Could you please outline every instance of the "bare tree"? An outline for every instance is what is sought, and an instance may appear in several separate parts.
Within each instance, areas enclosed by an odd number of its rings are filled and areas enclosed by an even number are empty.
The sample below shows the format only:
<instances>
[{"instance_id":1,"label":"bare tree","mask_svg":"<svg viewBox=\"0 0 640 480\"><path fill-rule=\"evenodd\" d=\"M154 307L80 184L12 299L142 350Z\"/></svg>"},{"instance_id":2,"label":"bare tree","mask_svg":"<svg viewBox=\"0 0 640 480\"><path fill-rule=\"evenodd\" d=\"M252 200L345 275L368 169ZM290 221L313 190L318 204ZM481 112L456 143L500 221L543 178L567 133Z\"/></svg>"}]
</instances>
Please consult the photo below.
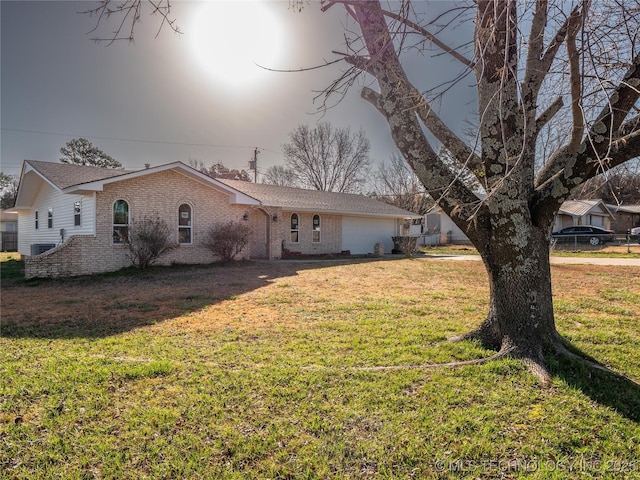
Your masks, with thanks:
<instances>
[{"instance_id":1,"label":"bare tree","mask_svg":"<svg viewBox=\"0 0 640 480\"><path fill-rule=\"evenodd\" d=\"M274 165L269 167L263 175L263 183L273 185L289 187L299 187L296 174L291 170L284 166L280 165Z\"/></svg>"},{"instance_id":2,"label":"bare tree","mask_svg":"<svg viewBox=\"0 0 640 480\"><path fill-rule=\"evenodd\" d=\"M522 359L545 385L551 380L544 361L545 354L559 354L578 359L595 368L605 368L569 351L555 326L548 245L555 214L571 192L585 182L640 155L640 53L638 37L640 14L639 1L541 0L478 0L442 13L429 3L404 0L382 6L379 0L324 0L322 8L344 7L350 23L345 23L345 51L339 54L350 67L325 90L326 97L355 85L354 75L367 75L360 94L386 119L394 143L426 189L478 249L489 277L490 305L486 319L478 327L456 339L476 339L499 352L491 358L510 356ZM448 94L470 83L476 94L478 123L472 142L465 142L451 125L446 124L434 107L437 99L444 105ZM438 89L421 90L415 83L429 73L434 58L445 55L459 66L460 71ZM540 148L544 130L556 120L569 126L557 147ZM474 31L469 43L447 44L446 33L466 22ZM482 199L460 178L459 170L469 170L484 187L486 195ZM455 160L453 169L436 153L442 144ZM408 68L410 62L423 62L419 70ZM292 3L298 8L305 5L297 0ZM432 58L424 54L436 50Z\"/></svg>"},{"instance_id":3,"label":"bare tree","mask_svg":"<svg viewBox=\"0 0 640 480\"><path fill-rule=\"evenodd\" d=\"M377 199L415 213L421 214L425 214L434 202L429 196L424 187L402 156L398 154L393 154L388 161L382 162L379 166L373 177L373 192L369 195Z\"/></svg>"},{"instance_id":4,"label":"bare tree","mask_svg":"<svg viewBox=\"0 0 640 480\"><path fill-rule=\"evenodd\" d=\"M572 192L572 198L579 199L591 199L596 198L604 200L607 203L615 205L623 205L640 204L640 161L635 161L624 164L589 180L581 185Z\"/></svg>"},{"instance_id":5,"label":"bare tree","mask_svg":"<svg viewBox=\"0 0 640 480\"><path fill-rule=\"evenodd\" d=\"M191 159L189 161L190 166L203 173L213 178L221 178L235 180L239 180L251 182L251 178L247 171L244 170L230 169L226 167L221 163L216 163L210 166L206 166L203 161Z\"/></svg>"},{"instance_id":6,"label":"bare tree","mask_svg":"<svg viewBox=\"0 0 640 480\"><path fill-rule=\"evenodd\" d=\"M70 164L95 166L99 167L116 169L123 168L122 164L95 146L85 138L71 139L65 146L60 149L61 157L59 162Z\"/></svg>"},{"instance_id":7,"label":"bare tree","mask_svg":"<svg viewBox=\"0 0 640 480\"><path fill-rule=\"evenodd\" d=\"M482 325L457 339L479 339L485 346L498 349L497 357L507 355L523 359L545 385L551 379L543 361L546 353L575 357L555 328L548 247L555 214L570 192L585 181L640 154L640 119L637 100L640 95L640 58L637 35L640 17L638 3L577 1L573 3L536 0L531 2L480 0L461 10L453 10L438 18L440 25L426 23L408 1L399 2L397 10L386 9L376 0L327 0L322 8L342 5L356 26L348 32L344 61L373 79L373 86L364 86L360 93L387 121L395 144L427 190L479 250L490 280L490 309ZM410 48L429 44L453 59L466 72L474 73L479 123L473 144L466 143L433 109L434 92L421 92L409 78L403 62L411 53ZM543 167L536 172L536 151L541 129L560 112L565 113L571 127L559 146L545 159ZM474 23L473 50L448 46L439 34L466 17ZM484 186L487 195L482 200L437 153L436 144L442 144L455 160L456 168L471 172ZM425 73L431 59L422 56ZM429 14L429 4L420 6ZM454 77L447 88L456 83Z\"/></svg>"},{"instance_id":8,"label":"bare tree","mask_svg":"<svg viewBox=\"0 0 640 480\"><path fill-rule=\"evenodd\" d=\"M17 195L19 180L18 176L5 174L5 173L0 171L0 209L6 209L11 208L14 206Z\"/></svg>"},{"instance_id":9,"label":"bare tree","mask_svg":"<svg viewBox=\"0 0 640 480\"><path fill-rule=\"evenodd\" d=\"M305 125L301 125L290 133L290 141L282 147L287 168L295 174L301 186L317 190L334 192L353 193L359 191L364 183L370 167L369 155L370 145L365 133L361 130L354 134L349 128L333 128L330 123L322 122L316 128L312 129Z\"/></svg>"}]
</instances>

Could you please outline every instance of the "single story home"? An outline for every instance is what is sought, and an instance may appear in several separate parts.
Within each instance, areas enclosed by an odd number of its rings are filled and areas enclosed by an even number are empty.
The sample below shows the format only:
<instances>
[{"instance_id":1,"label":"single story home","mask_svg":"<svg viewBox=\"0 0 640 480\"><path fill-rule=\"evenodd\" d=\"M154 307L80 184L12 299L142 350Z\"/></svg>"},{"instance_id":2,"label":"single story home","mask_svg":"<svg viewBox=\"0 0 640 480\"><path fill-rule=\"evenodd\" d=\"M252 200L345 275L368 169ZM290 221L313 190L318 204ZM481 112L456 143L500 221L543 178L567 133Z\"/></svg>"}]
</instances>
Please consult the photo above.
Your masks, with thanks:
<instances>
[{"instance_id":1,"label":"single story home","mask_svg":"<svg viewBox=\"0 0 640 480\"><path fill-rule=\"evenodd\" d=\"M280 259L286 252L304 254L332 254L348 251L352 254L372 253L376 244L382 243L386 252L393 248L392 236L404 235L410 220L420 216L362 195L315 191L251 183L243 181L212 178L181 162L176 162L134 171L28 160L23 163L15 208L19 218L18 252L25 256L25 274L26 278L74 276L115 270L130 265L126 238L131 221L145 217L161 218L175 227L174 240L178 246L160 259L162 264L179 263L190 264L210 262L216 260L202 242L212 225L229 221L248 222L252 232L250 243L239 256L245 259Z\"/></svg>"},{"instance_id":2,"label":"single story home","mask_svg":"<svg viewBox=\"0 0 640 480\"><path fill-rule=\"evenodd\" d=\"M553 231L557 231L570 226L581 225L589 225L598 226L606 229L610 229L615 216L605 203L601 199L595 200L569 200L564 202L561 206L555 220ZM440 232L440 238L439 240L441 244L470 244L469 240L463 231L444 213L437 205L432 211L425 216L425 224L430 226L428 231L435 231Z\"/></svg>"},{"instance_id":3,"label":"single story home","mask_svg":"<svg viewBox=\"0 0 640 480\"><path fill-rule=\"evenodd\" d=\"M589 225L596 226L610 230L611 222L615 219L614 215L607 206L601 199L594 199L592 200L567 200L561 206L556 216L553 232L568 227L579 225Z\"/></svg>"},{"instance_id":4,"label":"single story home","mask_svg":"<svg viewBox=\"0 0 640 480\"><path fill-rule=\"evenodd\" d=\"M611 227L617 234L625 234L633 228L640 226L640 205L615 205L607 204L608 209L615 214L615 220L611 223Z\"/></svg>"}]
</instances>

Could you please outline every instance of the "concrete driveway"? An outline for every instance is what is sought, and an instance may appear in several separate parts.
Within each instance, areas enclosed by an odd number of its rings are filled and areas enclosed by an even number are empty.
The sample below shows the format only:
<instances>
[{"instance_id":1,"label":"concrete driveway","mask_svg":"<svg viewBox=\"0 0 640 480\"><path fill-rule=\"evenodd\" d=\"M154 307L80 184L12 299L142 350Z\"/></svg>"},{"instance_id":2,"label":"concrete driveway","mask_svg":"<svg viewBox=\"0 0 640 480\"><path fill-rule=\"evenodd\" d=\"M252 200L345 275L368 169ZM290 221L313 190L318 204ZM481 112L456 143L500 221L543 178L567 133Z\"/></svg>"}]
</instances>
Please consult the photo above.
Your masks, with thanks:
<instances>
[{"instance_id":1,"label":"concrete driveway","mask_svg":"<svg viewBox=\"0 0 640 480\"><path fill-rule=\"evenodd\" d=\"M557 257L551 256L550 258L551 264L578 264L595 265L618 266L633 266L640 267L640 258L615 258L593 257ZM435 259L438 260L465 261L481 261L481 257L478 255L432 255L426 254L417 258Z\"/></svg>"}]
</instances>

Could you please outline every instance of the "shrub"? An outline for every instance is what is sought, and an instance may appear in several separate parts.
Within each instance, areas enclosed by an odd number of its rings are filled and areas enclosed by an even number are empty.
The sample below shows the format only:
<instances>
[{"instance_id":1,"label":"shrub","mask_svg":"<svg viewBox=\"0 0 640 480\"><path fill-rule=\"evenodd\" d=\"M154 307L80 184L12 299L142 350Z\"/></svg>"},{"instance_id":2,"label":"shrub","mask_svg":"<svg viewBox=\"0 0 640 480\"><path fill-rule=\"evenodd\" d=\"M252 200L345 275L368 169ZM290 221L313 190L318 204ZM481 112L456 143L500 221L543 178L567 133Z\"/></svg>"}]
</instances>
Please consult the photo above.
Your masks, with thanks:
<instances>
[{"instance_id":1,"label":"shrub","mask_svg":"<svg viewBox=\"0 0 640 480\"><path fill-rule=\"evenodd\" d=\"M144 217L140 220L133 220L129 226L129 232L126 243L129 250L129 257L133 265L138 268L143 269L153 264L157 259L177 246L177 245L170 240L172 231L166 222L158 217L154 218Z\"/></svg>"},{"instance_id":2,"label":"shrub","mask_svg":"<svg viewBox=\"0 0 640 480\"><path fill-rule=\"evenodd\" d=\"M251 230L248 224L240 222L229 221L229 222L214 225L207 233L204 243L205 246L224 263L230 262L248 245L250 237Z\"/></svg>"},{"instance_id":3,"label":"shrub","mask_svg":"<svg viewBox=\"0 0 640 480\"><path fill-rule=\"evenodd\" d=\"M392 238L394 244L394 248L392 253L403 253L410 258L414 256L419 250L417 243L417 237L407 236L396 236Z\"/></svg>"}]
</instances>

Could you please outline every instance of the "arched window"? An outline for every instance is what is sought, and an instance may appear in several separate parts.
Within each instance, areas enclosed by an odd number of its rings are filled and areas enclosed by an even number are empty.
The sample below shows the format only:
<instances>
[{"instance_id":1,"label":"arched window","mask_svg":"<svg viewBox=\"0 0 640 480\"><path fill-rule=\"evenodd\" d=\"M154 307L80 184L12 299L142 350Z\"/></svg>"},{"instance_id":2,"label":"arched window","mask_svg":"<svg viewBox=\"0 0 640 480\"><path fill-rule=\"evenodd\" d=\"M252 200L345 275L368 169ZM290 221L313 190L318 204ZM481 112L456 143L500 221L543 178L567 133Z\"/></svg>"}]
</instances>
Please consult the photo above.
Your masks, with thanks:
<instances>
[{"instance_id":1,"label":"arched window","mask_svg":"<svg viewBox=\"0 0 640 480\"><path fill-rule=\"evenodd\" d=\"M299 241L299 218L298 214L294 213L292 214L291 215L291 226L290 224L291 232L291 243L298 243Z\"/></svg>"},{"instance_id":2,"label":"arched window","mask_svg":"<svg viewBox=\"0 0 640 480\"><path fill-rule=\"evenodd\" d=\"M314 214L316 215L313 215L312 228L312 242L315 243L320 243L321 239L321 224L320 217L318 214Z\"/></svg>"},{"instance_id":3,"label":"arched window","mask_svg":"<svg viewBox=\"0 0 640 480\"><path fill-rule=\"evenodd\" d=\"M129 204L124 200L117 200L113 205L113 244L125 244L128 238L129 222Z\"/></svg>"},{"instance_id":4,"label":"arched window","mask_svg":"<svg viewBox=\"0 0 640 480\"><path fill-rule=\"evenodd\" d=\"M182 204L179 206L178 219L178 238L179 244L192 244L192 207L188 204Z\"/></svg>"},{"instance_id":5,"label":"arched window","mask_svg":"<svg viewBox=\"0 0 640 480\"><path fill-rule=\"evenodd\" d=\"M81 201L77 201L75 202L74 203L74 226L81 226L81 214L82 206Z\"/></svg>"}]
</instances>

